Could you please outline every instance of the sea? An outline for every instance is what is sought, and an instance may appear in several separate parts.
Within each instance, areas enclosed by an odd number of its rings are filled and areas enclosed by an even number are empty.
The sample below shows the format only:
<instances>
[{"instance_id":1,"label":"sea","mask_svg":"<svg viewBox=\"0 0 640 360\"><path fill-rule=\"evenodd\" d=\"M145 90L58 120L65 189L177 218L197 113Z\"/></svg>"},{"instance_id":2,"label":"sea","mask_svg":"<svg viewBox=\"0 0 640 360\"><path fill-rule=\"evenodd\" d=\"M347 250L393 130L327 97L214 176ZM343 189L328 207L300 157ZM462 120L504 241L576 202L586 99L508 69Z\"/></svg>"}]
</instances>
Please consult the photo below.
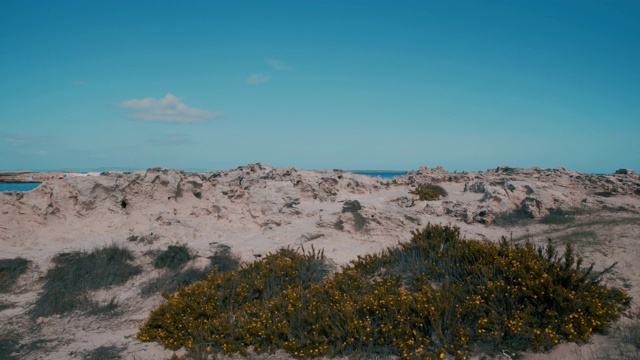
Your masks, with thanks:
<instances>
[{"instance_id":1,"label":"sea","mask_svg":"<svg viewBox=\"0 0 640 360\"><path fill-rule=\"evenodd\" d=\"M379 170L351 170L353 171L348 171L356 174L360 174L369 176L374 177L380 177L384 179L388 179L397 176L405 175L408 171L399 171Z\"/></svg>"},{"instance_id":2,"label":"sea","mask_svg":"<svg viewBox=\"0 0 640 360\"><path fill-rule=\"evenodd\" d=\"M41 183L39 182L30 182L26 183L22 182L24 183L0 183L0 192L11 191L25 192L30 191L38 187Z\"/></svg>"}]
</instances>

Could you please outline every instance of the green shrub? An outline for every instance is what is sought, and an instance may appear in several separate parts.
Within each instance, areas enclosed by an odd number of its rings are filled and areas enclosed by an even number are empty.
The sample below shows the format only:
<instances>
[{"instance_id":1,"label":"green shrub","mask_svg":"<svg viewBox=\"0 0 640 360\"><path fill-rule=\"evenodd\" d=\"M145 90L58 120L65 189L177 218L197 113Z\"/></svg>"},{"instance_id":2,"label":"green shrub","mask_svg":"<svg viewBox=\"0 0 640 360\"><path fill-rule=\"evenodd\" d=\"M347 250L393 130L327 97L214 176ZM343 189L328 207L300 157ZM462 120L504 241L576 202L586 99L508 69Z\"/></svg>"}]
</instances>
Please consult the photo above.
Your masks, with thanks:
<instances>
[{"instance_id":1,"label":"green shrub","mask_svg":"<svg viewBox=\"0 0 640 360\"><path fill-rule=\"evenodd\" d=\"M601 191L599 192L595 192L594 194L595 196L606 197L611 197L615 195L615 193L608 191Z\"/></svg>"},{"instance_id":2,"label":"green shrub","mask_svg":"<svg viewBox=\"0 0 640 360\"><path fill-rule=\"evenodd\" d=\"M30 261L20 257L9 259L0 259L0 293L4 293L9 291L12 286L16 283L19 276L26 272L28 268Z\"/></svg>"},{"instance_id":3,"label":"green shrub","mask_svg":"<svg viewBox=\"0 0 640 360\"><path fill-rule=\"evenodd\" d=\"M182 267L185 264L192 259L189 248L184 245L169 245L165 251L160 252L154 261L154 267L159 269L160 268L169 268L174 269Z\"/></svg>"},{"instance_id":4,"label":"green shrub","mask_svg":"<svg viewBox=\"0 0 640 360\"><path fill-rule=\"evenodd\" d=\"M429 201L438 200L438 199L447 197L448 195L447 191L439 185L431 184L422 184L417 186L414 190L410 191L411 194L418 196L420 200Z\"/></svg>"},{"instance_id":5,"label":"green shrub","mask_svg":"<svg viewBox=\"0 0 640 360\"><path fill-rule=\"evenodd\" d=\"M376 354L396 355L404 359L425 358L442 358L447 354L463 360L475 349L482 346L519 351L548 349L563 341L585 342L593 332L604 331L609 323L630 306L630 297L623 291L600 284L602 274L581 267L582 260L574 255L572 247L568 246L563 257L559 257L554 247L536 248L532 245L513 246L503 238L499 244L461 240L458 227L430 225L423 230L414 232L411 241L379 254L362 256L329 278L322 253L299 253L290 249L283 249L256 262L227 273L214 272L204 281L180 289L152 313L136 336L143 341L157 341L174 350L184 346L192 353L246 354L248 348L259 353L283 349L299 358L342 355L369 356Z\"/></svg>"},{"instance_id":6,"label":"green shrub","mask_svg":"<svg viewBox=\"0 0 640 360\"><path fill-rule=\"evenodd\" d=\"M211 266L214 269L219 272L228 272L237 269L240 265L240 260L237 256L233 255L230 251L230 247L223 244L219 244L214 252L212 256L209 257Z\"/></svg>"},{"instance_id":7,"label":"green shrub","mask_svg":"<svg viewBox=\"0 0 640 360\"><path fill-rule=\"evenodd\" d=\"M210 259L210 264L203 269L193 268L186 269L169 267L162 275L143 286L141 290L142 295L148 296L157 293L174 293L178 288L193 284L193 283L206 279L207 275L214 271L222 273L232 271L236 269L240 266L240 261L238 257L230 252L230 246L219 244ZM175 254L185 253L181 250L168 250L165 253L169 252ZM174 256L173 259L180 256ZM158 258L163 255L161 253Z\"/></svg>"},{"instance_id":8,"label":"green shrub","mask_svg":"<svg viewBox=\"0 0 640 360\"><path fill-rule=\"evenodd\" d=\"M79 251L59 254L53 259L54 267L49 270L44 279L43 291L36 301L33 311L35 317L66 313L76 309L90 307L92 304L87 295L88 291L124 284L129 279L141 272L141 267L131 264L134 259L133 252L116 244L94 250L88 253Z\"/></svg>"}]
</instances>

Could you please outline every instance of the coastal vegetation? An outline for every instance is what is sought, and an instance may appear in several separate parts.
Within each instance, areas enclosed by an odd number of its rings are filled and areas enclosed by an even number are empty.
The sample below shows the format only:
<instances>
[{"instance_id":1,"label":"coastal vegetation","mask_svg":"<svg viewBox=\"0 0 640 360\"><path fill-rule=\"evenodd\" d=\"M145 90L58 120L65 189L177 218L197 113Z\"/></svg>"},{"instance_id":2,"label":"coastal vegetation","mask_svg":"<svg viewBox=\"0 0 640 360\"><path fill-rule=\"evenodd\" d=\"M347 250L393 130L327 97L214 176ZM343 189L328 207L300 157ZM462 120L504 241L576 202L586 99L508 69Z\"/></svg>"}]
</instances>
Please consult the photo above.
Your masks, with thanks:
<instances>
[{"instance_id":1,"label":"coastal vegetation","mask_svg":"<svg viewBox=\"0 0 640 360\"><path fill-rule=\"evenodd\" d=\"M166 250L161 252L155 257L154 264L155 268L164 268L164 272L156 278L146 283L141 289L142 296L149 296L159 292L162 293L174 293L179 287L183 287L205 279L211 272L215 271L223 273L235 270L240 266L240 261L237 256L231 253L228 245L218 244L212 255L209 258L209 265L203 268L186 267L187 262L192 259L191 250L184 245L170 245Z\"/></svg>"},{"instance_id":2,"label":"coastal vegetation","mask_svg":"<svg viewBox=\"0 0 640 360\"><path fill-rule=\"evenodd\" d=\"M79 309L88 309L98 313L117 308L117 304L113 298L104 308L97 305L88 296L87 292L126 283L129 279L142 271L141 267L133 264L134 256L130 250L118 244L112 244L89 252L79 251L58 254L53 259L54 267L48 270L44 280L43 290L36 302L32 311L35 317L44 317L56 314L63 314Z\"/></svg>"},{"instance_id":3,"label":"coastal vegetation","mask_svg":"<svg viewBox=\"0 0 640 360\"><path fill-rule=\"evenodd\" d=\"M439 185L433 184L421 184L414 189L409 192L412 194L418 196L420 200L427 201L431 201L436 200L447 197L448 195L447 191Z\"/></svg>"},{"instance_id":4,"label":"coastal vegetation","mask_svg":"<svg viewBox=\"0 0 640 360\"><path fill-rule=\"evenodd\" d=\"M96 348L92 350L87 351L81 354L83 360L115 360L122 359L121 353L125 350L125 348L112 345L104 345Z\"/></svg>"},{"instance_id":5,"label":"coastal vegetation","mask_svg":"<svg viewBox=\"0 0 640 360\"><path fill-rule=\"evenodd\" d=\"M189 357L205 357L210 354L247 354L249 349L258 353L283 349L298 358L347 355L365 356L396 355L403 359L441 359L448 355L462 360L475 353L494 353L499 349L508 349L512 352L548 350L561 342L569 341L583 343L595 332L602 332L630 306L631 298L622 290L601 284L604 272L596 272L592 266L583 267L583 261L568 244L562 256L550 242L546 247L536 247L529 243L516 245L504 239L497 243L461 239L459 228L439 225L430 225L412 233L411 241L377 254L360 257L336 272L331 272L322 252L285 248L231 271L213 271L205 280L181 288L173 295L165 294L166 302L154 310L136 335L139 340L160 342L169 349L187 348Z\"/></svg>"},{"instance_id":6,"label":"coastal vegetation","mask_svg":"<svg viewBox=\"0 0 640 360\"><path fill-rule=\"evenodd\" d=\"M25 273L29 266L30 262L26 259L19 257L16 258L0 259L0 293L8 292L22 274Z\"/></svg>"},{"instance_id":7,"label":"coastal vegetation","mask_svg":"<svg viewBox=\"0 0 640 360\"><path fill-rule=\"evenodd\" d=\"M165 268L176 269L183 266L193 258L187 246L185 245L169 245L167 249L161 252L156 256L153 264L156 269Z\"/></svg>"}]
</instances>

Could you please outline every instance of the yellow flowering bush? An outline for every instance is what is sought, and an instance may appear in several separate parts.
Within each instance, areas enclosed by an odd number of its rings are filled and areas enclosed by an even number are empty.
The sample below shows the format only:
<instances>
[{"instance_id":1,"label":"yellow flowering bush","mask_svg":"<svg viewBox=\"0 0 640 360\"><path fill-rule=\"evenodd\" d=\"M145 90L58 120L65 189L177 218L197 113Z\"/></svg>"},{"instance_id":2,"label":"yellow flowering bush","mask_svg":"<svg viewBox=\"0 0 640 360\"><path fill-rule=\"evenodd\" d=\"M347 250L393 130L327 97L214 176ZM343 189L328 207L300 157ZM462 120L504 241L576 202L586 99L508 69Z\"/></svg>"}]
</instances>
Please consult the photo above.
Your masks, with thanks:
<instances>
[{"instance_id":1,"label":"yellow flowering bush","mask_svg":"<svg viewBox=\"0 0 640 360\"><path fill-rule=\"evenodd\" d=\"M431 225L413 233L411 241L377 254L361 257L330 276L321 252L298 252L285 248L256 262L227 273L213 272L206 280L181 289L153 312L136 336L143 341L156 341L173 350L185 347L194 354L246 354L248 349L260 353L284 349L299 359L322 356L382 354L397 355L404 359L441 359L447 354L461 360L482 347L507 348L513 351L548 349L563 341L584 342L594 332L602 331L625 310L629 308L631 299L624 291L601 285L601 276L590 268L583 269L569 246L561 258L550 243L544 250L531 245L513 246L504 239L499 243L461 240L458 227Z\"/></svg>"}]
</instances>

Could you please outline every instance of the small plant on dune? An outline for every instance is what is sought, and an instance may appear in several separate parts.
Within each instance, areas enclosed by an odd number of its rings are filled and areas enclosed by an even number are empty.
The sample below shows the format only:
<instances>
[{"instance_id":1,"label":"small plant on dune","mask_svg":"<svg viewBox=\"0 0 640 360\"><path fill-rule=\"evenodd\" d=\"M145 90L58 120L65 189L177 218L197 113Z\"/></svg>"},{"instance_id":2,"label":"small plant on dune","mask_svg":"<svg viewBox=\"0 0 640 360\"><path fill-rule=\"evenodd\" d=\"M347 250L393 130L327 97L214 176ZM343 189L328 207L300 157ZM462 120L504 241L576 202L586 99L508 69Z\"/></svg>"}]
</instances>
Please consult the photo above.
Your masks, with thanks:
<instances>
[{"instance_id":1,"label":"small plant on dune","mask_svg":"<svg viewBox=\"0 0 640 360\"><path fill-rule=\"evenodd\" d=\"M114 296L109 302L103 305L98 305L100 304L93 302L89 312L90 315L95 315L108 316L112 317L120 315L122 311L119 311L119 304Z\"/></svg>"},{"instance_id":2,"label":"small plant on dune","mask_svg":"<svg viewBox=\"0 0 640 360\"><path fill-rule=\"evenodd\" d=\"M20 343L19 338L16 334L12 333L8 333L4 332L6 333L0 334L0 359L5 360L9 360L20 359L17 355L20 351Z\"/></svg>"},{"instance_id":3,"label":"small plant on dune","mask_svg":"<svg viewBox=\"0 0 640 360\"><path fill-rule=\"evenodd\" d=\"M81 308L87 308L94 304L89 300L87 292L125 283L129 279L141 272L141 267L131 264L134 259L133 252L119 245L114 244L88 252L61 253L54 257L53 261L54 267L49 269L44 279L43 291L36 301L33 311L33 316L49 316L55 314L63 314Z\"/></svg>"},{"instance_id":4,"label":"small plant on dune","mask_svg":"<svg viewBox=\"0 0 640 360\"><path fill-rule=\"evenodd\" d=\"M523 210L519 208L511 211L502 212L495 215L494 225L502 227L510 227L524 224L529 223L533 221L532 217Z\"/></svg>"},{"instance_id":5,"label":"small plant on dune","mask_svg":"<svg viewBox=\"0 0 640 360\"><path fill-rule=\"evenodd\" d=\"M192 259L189 248L185 245L169 245L167 249L161 252L157 256L154 261L154 267L159 269L162 268L168 268L175 269L181 267Z\"/></svg>"},{"instance_id":6,"label":"small plant on dune","mask_svg":"<svg viewBox=\"0 0 640 360\"><path fill-rule=\"evenodd\" d=\"M557 209L555 210L550 210L548 214L540 219L541 223L549 225L558 225L572 223L575 219L571 214L561 209Z\"/></svg>"},{"instance_id":7,"label":"small plant on dune","mask_svg":"<svg viewBox=\"0 0 640 360\"><path fill-rule=\"evenodd\" d=\"M211 257L209 257L210 263L207 267L201 269L197 268L189 268L185 269L168 267L165 272L142 287L141 291L142 295L148 296L157 293L174 293L178 288L190 285L196 282L206 279L207 275L214 271L222 273L236 270L240 265L240 259L235 255L231 253L229 245L219 244ZM180 253L184 250L173 250L174 253Z\"/></svg>"},{"instance_id":8,"label":"small plant on dune","mask_svg":"<svg viewBox=\"0 0 640 360\"><path fill-rule=\"evenodd\" d=\"M219 272L227 272L235 270L240 266L240 259L236 255L232 254L228 245L218 244L212 256L209 257L211 266L214 269Z\"/></svg>"},{"instance_id":9,"label":"small plant on dune","mask_svg":"<svg viewBox=\"0 0 640 360\"><path fill-rule=\"evenodd\" d=\"M5 259L0 259L0 293L8 292L12 286L16 283L19 276L26 272L28 268L30 262L24 258L18 257L17 258Z\"/></svg>"},{"instance_id":10,"label":"small plant on dune","mask_svg":"<svg viewBox=\"0 0 640 360\"><path fill-rule=\"evenodd\" d=\"M422 184L417 186L414 190L410 191L411 194L418 196L420 200L427 201L431 201L436 200L447 197L448 195L447 191L442 187L438 185L432 184Z\"/></svg>"},{"instance_id":11,"label":"small plant on dune","mask_svg":"<svg viewBox=\"0 0 640 360\"><path fill-rule=\"evenodd\" d=\"M121 353L126 349L123 347L119 347L112 345L108 345L106 346L101 346L92 350L84 352L82 358L84 360L116 360L122 358Z\"/></svg>"},{"instance_id":12,"label":"small plant on dune","mask_svg":"<svg viewBox=\"0 0 640 360\"><path fill-rule=\"evenodd\" d=\"M181 287L187 286L199 281L205 280L213 269L209 267L203 269L192 268L184 269L167 269L158 277L146 283L141 289L141 294L144 296L150 296L157 293L172 293L176 291Z\"/></svg>"},{"instance_id":13,"label":"small plant on dune","mask_svg":"<svg viewBox=\"0 0 640 360\"><path fill-rule=\"evenodd\" d=\"M631 299L624 291L601 285L602 273L595 272L592 267L585 268L569 246L561 257L550 242L546 248L537 248L528 243L522 246L513 245L503 238L500 243L461 240L458 227L430 225L422 230L413 232L412 240L378 254L362 256L330 277L322 252L309 253L283 249L256 262L226 273L213 272L206 280L181 289L175 294L166 296L167 302L154 310L136 336L143 341L156 341L173 350L184 347L192 354L246 354L249 348L258 353L283 349L298 358L351 355L369 358L381 354L398 356L403 359L441 359L448 355L463 360L474 352L507 349L514 351L549 349L562 341L585 342L592 333L604 331L609 323L630 306Z\"/></svg>"}]
</instances>

